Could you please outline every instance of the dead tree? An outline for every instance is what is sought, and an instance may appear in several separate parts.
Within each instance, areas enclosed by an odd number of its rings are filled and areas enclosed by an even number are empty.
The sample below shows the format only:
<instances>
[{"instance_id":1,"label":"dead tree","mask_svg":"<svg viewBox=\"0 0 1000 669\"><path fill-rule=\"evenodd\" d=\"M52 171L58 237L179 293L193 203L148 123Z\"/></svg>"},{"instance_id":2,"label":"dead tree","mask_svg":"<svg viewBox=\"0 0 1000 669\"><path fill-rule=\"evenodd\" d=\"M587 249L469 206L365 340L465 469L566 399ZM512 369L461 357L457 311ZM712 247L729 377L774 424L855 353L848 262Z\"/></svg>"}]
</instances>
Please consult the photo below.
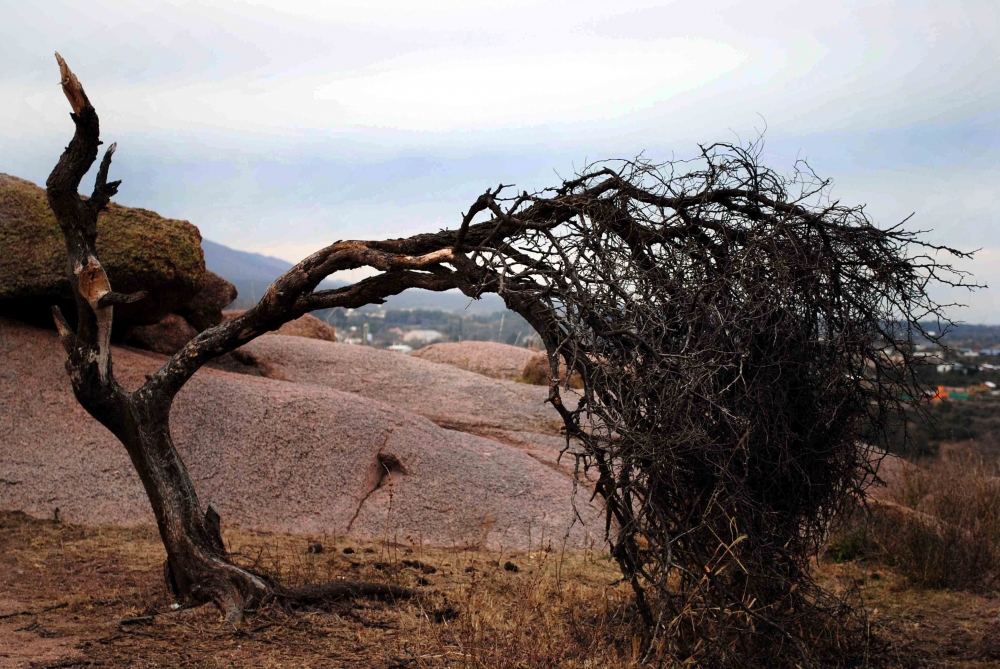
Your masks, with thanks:
<instances>
[{"instance_id":1,"label":"dead tree","mask_svg":"<svg viewBox=\"0 0 1000 669\"><path fill-rule=\"evenodd\" d=\"M942 315L926 289L935 282L965 286L963 275L937 259L936 252L962 253L928 245L902 227L878 228L860 209L825 200L828 184L804 168L785 178L757 164L757 146L714 145L692 162L656 165L639 160L597 164L550 190L506 196L502 185L479 196L456 229L386 241L341 241L314 253L276 280L257 305L238 318L200 333L133 393L116 383L109 343L114 304L143 298L114 293L95 253L96 219L119 185L107 180L114 145L105 153L91 198L78 196L79 182L98 156L99 120L78 81L59 58L77 132L47 182L49 200L65 236L78 312L76 331L55 313L75 394L83 406L123 442L148 494L168 556L168 579L182 601L217 603L232 621L268 597L296 601L356 594L406 596L406 590L371 584L339 584L290 591L228 561L215 512L203 509L171 438L168 421L174 395L202 365L312 310L377 303L408 288L497 293L535 328L547 346L553 371L549 400L560 413L580 464L596 470L612 553L635 592L637 611L647 627L647 657L712 664L805 665L845 642L845 609L812 583L807 565L837 512L858 499L875 475L877 460L869 445L891 428L906 398L920 396L911 345L921 337L936 340L920 323ZM382 273L341 289L316 290L331 273L362 266ZM584 380L583 396L572 410L562 402L559 360Z\"/></svg>"},{"instance_id":2,"label":"dead tree","mask_svg":"<svg viewBox=\"0 0 1000 669\"><path fill-rule=\"evenodd\" d=\"M449 254L440 252L411 256L392 247L350 242L335 245L310 257L274 283L256 307L237 319L200 334L135 392L126 391L115 380L110 344L114 305L144 299L143 293L126 295L114 292L96 254L97 217L117 191L120 182L107 180L115 145L105 151L92 195L86 200L78 194L79 183L97 158L100 137L98 116L75 75L57 53L64 92L72 107L76 133L46 182L48 200L65 237L71 282L77 303L77 324L74 332L56 307L53 313L64 349L74 392L82 406L117 437L125 447L148 495L167 554L166 577L171 588L184 603L216 602L231 622L239 621L245 610L271 598L296 603L350 596L408 597L412 592L396 586L355 582L342 582L289 590L229 561L221 536L219 517L211 507L203 510L186 468L173 443L168 426L172 400L186 381L206 362L318 307L360 306L413 286L440 290L454 285L438 274L414 271L437 264ZM366 265L386 270L385 274L344 290L312 292L320 281L335 270Z\"/></svg>"}]
</instances>

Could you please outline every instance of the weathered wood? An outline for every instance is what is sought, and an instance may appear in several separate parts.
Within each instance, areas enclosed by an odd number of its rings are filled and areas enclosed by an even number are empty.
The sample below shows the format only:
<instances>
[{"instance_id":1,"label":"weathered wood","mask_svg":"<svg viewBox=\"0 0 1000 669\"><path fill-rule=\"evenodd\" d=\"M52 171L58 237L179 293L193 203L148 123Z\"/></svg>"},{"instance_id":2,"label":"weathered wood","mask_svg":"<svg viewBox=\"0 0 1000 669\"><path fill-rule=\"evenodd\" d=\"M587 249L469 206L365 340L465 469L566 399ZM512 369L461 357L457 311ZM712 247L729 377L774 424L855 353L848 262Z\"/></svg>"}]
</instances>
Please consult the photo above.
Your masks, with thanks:
<instances>
[{"instance_id":1,"label":"weathered wood","mask_svg":"<svg viewBox=\"0 0 1000 669\"><path fill-rule=\"evenodd\" d=\"M924 331L920 321L941 316L941 308L925 291L934 282L967 287L963 273L931 257L939 252L969 257L953 249L929 245L902 228L877 229L862 209L826 202L826 184L807 171L788 179L757 165L757 150L717 144L703 149L702 170L681 162L657 166L642 159L598 164L552 190L501 198L502 186L482 193L456 229L384 241L341 240L305 258L273 283L256 306L232 320L199 333L133 393L117 385L107 338L117 298L95 254L96 219L119 185L107 180L114 147L105 154L91 198L78 196L79 182L98 156L99 120L78 80L60 58L64 90L74 110L75 135L48 180L48 198L65 236L78 313L75 331L55 312L75 393L82 405L123 442L146 489L168 556L165 575L177 597L188 604L215 602L235 623L247 608L274 599L297 604L349 596L405 597L412 591L385 585L342 583L290 590L229 562L216 513L204 510L171 438L168 419L174 396L201 366L314 309L370 305L409 288L497 293L537 331L548 351L551 370L550 401L579 445L577 464L598 474L595 491L604 498L611 551L635 592L637 609L651 634L678 634L665 641L715 666L721 658L785 658L769 665L810 665L814 635L846 647L841 604L824 597L803 568L836 511L852 501L875 472L859 436L859 425L887 429L903 397L921 397L910 346L916 336L939 342L940 335ZM572 410L560 400L559 359L585 382L582 397ZM381 273L336 290L316 290L331 273L368 267ZM904 359L902 367L883 354L887 343ZM680 664L694 656L670 655Z\"/></svg>"},{"instance_id":2,"label":"weathered wood","mask_svg":"<svg viewBox=\"0 0 1000 669\"><path fill-rule=\"evenodd\" d=\"M117 191L119 183L106 181L115 147L108 148L100 167L93 195L85 200L77 194L80 182L96 159L100 133L98 116L77 77L57 53L64 93L71 104L76 132L47 181L47 196L66 240L70 274L78 309L77 327L74 332L58 309L53 310L55 322L67 355L67 366L75 396L84 408L115 435L125 447L149 499L168 556L164 575L176 597L189 606L211 601L223 609L229 622L239 622L244 611L271 597L293 602L353 596L408 597L411 591L395 586L349 582L298 590L280 588L265 577L234 565L228 558L222 539L220 517L211 505L205 512L183 461L173 443L169 427L169 414L174 394L202 364L312 309L301 296L325 278L313 266L321 263L317 258L288 272L268 292L261 304L231 323L207 330L140 388L128 393L114 378L110 342L114 305L142 298L138 295L115 294L96 254L96 218ZM363 243L344 243L329 254L336 257L325 265L332 268L365 262L386 270L388 274L357 289L313 298L330 304L372 299L413 286L446 289L454 285L435 274L412 271L433 267L450 256L446 248L418 257L368 250Z\"/></svg>"}]
</instances>

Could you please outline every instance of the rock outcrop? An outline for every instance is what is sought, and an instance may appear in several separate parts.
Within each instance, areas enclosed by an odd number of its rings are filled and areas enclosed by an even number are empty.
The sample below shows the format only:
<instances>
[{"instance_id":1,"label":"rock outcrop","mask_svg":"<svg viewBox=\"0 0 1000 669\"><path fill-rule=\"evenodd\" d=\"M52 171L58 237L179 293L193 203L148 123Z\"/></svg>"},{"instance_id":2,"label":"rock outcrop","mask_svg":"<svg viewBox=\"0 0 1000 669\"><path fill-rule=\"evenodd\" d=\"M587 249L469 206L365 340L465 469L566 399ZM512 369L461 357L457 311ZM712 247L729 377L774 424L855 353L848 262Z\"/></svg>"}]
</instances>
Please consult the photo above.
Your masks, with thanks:
<instances>
[{"instance_id":1,"label":"rock outcrop","mask_svg":"<svg viewBox=\"0 0 1000 669\"><path fill-rule=\"evenodd\" d=\"M150 325L133 326L126 337L126 343L147 350L166 355L172 355L181 349L198 334L198 330L184 318L176 314L168 314L160 322Z\"/></svg>"},{"instance_id":2,"label":"rock outcrop","mask_svg":"<svg viewBox=\"0 0 1000 669\"><path fill-rule=\"evenodd\" d=\"M277 330L275 334L333 342L337 341L335 329L325 322L308 313L296 319L285 323ZM243 314L246 310L226 310L223 315L224 320L229 320Z\"/></svg>"},{"instance_id":3,"label":"rock outcrop","mask_svg":"<svg viewBox=\"0 0 1000 669\"><path fill-rule=\"evenodd\" d=\"M238 296L238 291L234 285L213 272L207 270L204 274L200 290L194 297L179 308L178 313L199 332L221 323L224 319L223 309L232 303Z\"/></svg>"},{"instance_id":4,"label":"rock outcrop","mask_svg":"<svg viewBox=\"0 0 1000 669\"><path fill-rule=\"evenodd\" d=\"M166 218L147 210L122 206L112 203L98 219L98 253L115 290L124 294L144 290L149 293L148 298L132 304L115 306L116 332L123 332L128 326L157 323L168 313L179 310L202 290L205 271L200 232L191 223ZM51 323L50 304L60 304L71 319L75 311L67 273L65 243L47 201L44 189L22 179L0 173L0 314L46 325Z\"/></svg>"},{"instance_id":5,"label":"rock outcrop","mask_svg":"<svg viewBox=\"0 0 1000 669\"><path fill-rule=\"evenodd\" d=\"M551 539L558 546L567 535L570 547L601 542L604 513L567 474L508 444L443 428L412 412L369 397L378 393L370 387L366 396L342 392L318 382L286 382L204 368L182 389L175 401L170 425L176 442L191 471L203 504L214 503L225 522L263 530L316 533L348 531L356 535L396 539L454 545L473 544L522 548ZM123 447L79 406L72 394L56 333L0 318L0 423L5 429L0 457L0 506L50 518L58 506L61 518L80 523L151 524L153 515ZM331 360L345 361L342 351L359 354L353 361L362 362L373 354L393 357L382 360L409 360L406 356L308 339L269 335L259 338L256 353L284 361L286 371L304 376L280 349L316 356L324 369ZM124 386L134 388L165 360L162 356L114 347L115 371ZM433 374L426 370L418 380L427 396L450 385L429 382ZM504 383L424 361L412 361L428 368L449 371L485 382ZM387 399L396 395L390 385L380 391ZM509 384L529 390L541 390L520 384ZM335 350L332 359L321 350Z\"/></svg>"},{"instance_id":6,"label":"rock outcrop","mask_svg":"<svg viewBox=\"0 0 1000 669\"><path fill-rule=\"evenodd\" d=\"M348 392L389 404L423 416L442 426L480 434L492 434L497 430L559 436L562 422L555 410L546 403L548 392L546 388L489 378L453 367L370 347L335 344L268 334L249 343L239 350L284 379ZM567 404L572 404L573 396L567 396Z\"/></svg>"},{"instance_id":7,"label":"rock outcrop","mask_svg":"<svg viewBox=\"0 0 1000 669\"><path fill-rule=\"evenodd\" d=\"M446 364L493 378L509 380L519 380L526 365L537 352L529 349L495 342L472 341L431 344L414 352L412 356L437 363Z\"/></svg>"},{"instance_id":8,"label":"rock outcrop","mask_svg":"<svg viewBox=\"0 0 1000 669\"><path fill-rule=\"evenodd\" d=\"M155 324L131 326L125 329L124 341L128 344L147 350L167 355L171 355L177 352L201 331L219 324L224 320L223 307L228 306L237 296L236 288L229 282L210 271L206 271L202 283L202 289L189 301L178 309L179 313L169 313Z\"/></svg>"}]
</instances>

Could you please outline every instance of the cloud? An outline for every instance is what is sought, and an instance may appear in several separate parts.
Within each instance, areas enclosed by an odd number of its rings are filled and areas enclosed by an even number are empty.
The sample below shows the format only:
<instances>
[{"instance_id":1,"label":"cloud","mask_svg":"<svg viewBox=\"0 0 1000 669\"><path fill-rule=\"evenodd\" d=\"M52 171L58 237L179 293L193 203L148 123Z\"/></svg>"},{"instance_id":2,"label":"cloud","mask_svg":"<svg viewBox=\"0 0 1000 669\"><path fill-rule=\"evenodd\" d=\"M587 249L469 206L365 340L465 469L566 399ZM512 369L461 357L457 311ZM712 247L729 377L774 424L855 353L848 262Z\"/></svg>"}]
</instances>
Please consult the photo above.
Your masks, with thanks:
<instances>
[{"instance_id":1,"label":"cloud","mask_svg":"<svg viewBox=\"0 0 1000 669\"><path fill-rule=\"evenodd\" d=\"M470 129L618 119L711 82L741 66L747 56L731 46L710 40L676 38L665 40L621 43L613 40L593 40L574 49L552 50L528 46L469 51L444 50L382 63L315 88L314 99L338 103L345 123L353 125L375 125L421 131L440 131L458 127Z\"/></svg>"},{"instance_id":2,"label":"cloud","mask_svg":"<svg viewBox=\"0 0 1000 669\"><path fill-rule=\"evenodd\" d=\"M762 116L791 133L873 129L959 118L997 106L1000 95L996 39L997 9L989 3L835 3L818 12L800 3L766 0L756 3L714 2L509 2L505 3L411 2L97 2L94 6L44 1L8 4L0 10L0 21L11 27L0 50L7 67L0 77L0 95L21 102L2 116L16 115L21 132L50 132L51 50L59 48L100 96L117 127L124 132L191 131L286 134L386 127L439 135L438 142L490 142L491 136L469 137L468 130L528 128L542 124L564 126L572 135L607 136L650 131L667 123L675 137L688 139L720 127L751 128Z\"/></svg>"},{"instance_id":3,"label":"cloud","mask_svg":"<svg viewBox=\"0 0 1000 669\"><path fill-rule=\"evenodd\" d=\"M1000 184L994 158L1000 146L1000 6L993 0L805 3L797 1L517 0L472 3L462 0L222 1L95 0L84 5L66 0L0 3L0 63L0 170L42 182L71 131L52 58L54 49L66 56L100 110L105 138L119 142L115 171L125 181L119 200L195 221L210 239L293 258L338 238L394 236L451 225L481 190L500 181L531 189L550 185L591 158L628 157L644 150L651 159L691 156L700 142L749 139L767 125L767 164L786 169L800 156L836 181L835 195L849 202L868 202L874 219L892 223L916 211L912 226L934 230L929 238L967 248L1000 249L992 199ZM997 322L992 298L976 296L976 319ZM974 262L977 275L995 276L996 254L990 251Z\"/></svg>"}]
</instances>

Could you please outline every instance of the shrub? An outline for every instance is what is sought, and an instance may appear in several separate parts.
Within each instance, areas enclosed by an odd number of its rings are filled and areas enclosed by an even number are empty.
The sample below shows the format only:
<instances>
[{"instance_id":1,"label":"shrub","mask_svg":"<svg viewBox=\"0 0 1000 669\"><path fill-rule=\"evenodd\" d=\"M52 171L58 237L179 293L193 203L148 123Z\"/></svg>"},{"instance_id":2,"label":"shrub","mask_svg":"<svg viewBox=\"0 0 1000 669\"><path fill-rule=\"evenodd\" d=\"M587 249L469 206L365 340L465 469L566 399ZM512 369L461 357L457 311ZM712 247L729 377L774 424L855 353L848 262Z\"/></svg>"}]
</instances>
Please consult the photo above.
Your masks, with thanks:
<instances>
[{"instance_id":1,"label":"shrub","mask_svg":"<svg viewBox=\"0 0 1000 669\"><path fill-rule=\"evenodd\" d=\"M612 553L636 595L636 608L649 631L647 657L708 666L800 666L817 663L827 650L840 662L866 642L864 622L809 577L809 561L826 535L831 518L861 494L874 465L869 448L895 425L908 398L925 396L911 372L913 340L926 337L919 320L940 310L924 291L931 278L921 241L901 228L879 229L860 208L828 203L825 183L806 168L786 177L757 164L760 147L717 145L705 149L700 161L660 165L641 161L601 164L562 186L559 203L529 210L516 199L501 221L521 232L506 239L509 246L480 256L506 303L532 323L550 352L583 377L585 388L578 401L563 403L556 388L551 401L579 446L578 461L596 477L596 491L605 501ZM933 266L933 277L960 284L963 278ZM864 426L874 439L861 439Z\"/></svg>"},{"instance_id":2,"label":"shrub","mask_svg":"<svg viewBox=\"0 0 1000 669\"><path fill-rule=\"evenodd\" d=\"M547 354L543 350L531 358L525 365L521 374L521 381L534 385L549 386L551 375L551 368ZM581 376L575 372L570 376L569 383L569 387L575 389L583 389L583 382ZM561 379L565 379L565 372L566 368L565 363L560 361L560 375Z\"/></svg>"}]
</instances>

